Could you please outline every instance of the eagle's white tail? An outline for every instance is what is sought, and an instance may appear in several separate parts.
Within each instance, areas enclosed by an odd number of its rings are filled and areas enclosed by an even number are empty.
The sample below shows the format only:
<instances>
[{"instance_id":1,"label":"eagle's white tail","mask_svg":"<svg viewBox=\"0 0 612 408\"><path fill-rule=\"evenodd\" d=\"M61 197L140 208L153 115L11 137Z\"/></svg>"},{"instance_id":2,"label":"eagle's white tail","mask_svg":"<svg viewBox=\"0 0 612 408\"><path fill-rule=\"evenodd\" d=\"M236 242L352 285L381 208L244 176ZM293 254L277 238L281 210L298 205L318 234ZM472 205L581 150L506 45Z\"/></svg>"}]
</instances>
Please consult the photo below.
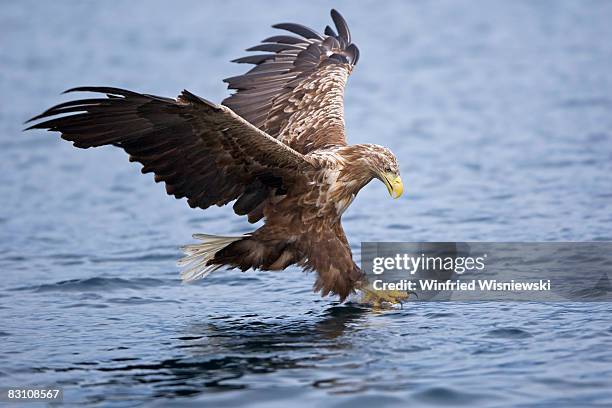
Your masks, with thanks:
<instances>
[{"instance_id":1,"label":"eagle's white tail","mask_svg":"<svg viewBox=\"0 0 612 408\"><path fill-rule=\"evenodd\" d=\"M185 268L181 273L182 282L189 282L204 278L214 271L220 268L222 265L215 264L207 265L208 261L214 258L215 254L232 243L246 237L244 236L220 236L205 234L194 234L193 238L201 240L202 243L186 245L181 248L186 256L178 261L178 265Z\"/></svg>"}]
</instances>

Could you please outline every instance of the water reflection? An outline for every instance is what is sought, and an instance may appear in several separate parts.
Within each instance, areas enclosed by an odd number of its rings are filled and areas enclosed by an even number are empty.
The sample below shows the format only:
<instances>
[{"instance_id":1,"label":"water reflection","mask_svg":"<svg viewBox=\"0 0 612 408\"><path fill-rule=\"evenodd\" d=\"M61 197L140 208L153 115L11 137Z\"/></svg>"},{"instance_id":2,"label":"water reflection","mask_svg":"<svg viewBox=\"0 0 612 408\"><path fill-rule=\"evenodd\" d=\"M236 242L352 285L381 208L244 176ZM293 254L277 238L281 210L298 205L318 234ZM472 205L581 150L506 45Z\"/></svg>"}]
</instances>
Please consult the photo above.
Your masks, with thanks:
<instances>
[{"instance_id":1,"label":"water reflection","mask_svg":"<svg viewBox=\"0 0 612 408\"><path fill-rule=\"evenodd\" d=\"M179 337L180 343L175 346L185 353L184 357L165 365L164 369L169 369L167 375L161 378L158 390L160 395L176 394L177 390L184 394L187 389L193 394L202 392L204 388L227 389L240 389L248 387L248 380L239 381L246 375L271 373L281 370L303 368L316 368L317 363L333 355L338 351L351 348L350 341L342 341L341 337L358 326L353 324L361 320L369 310L358 306L342 306L336 305L328 308L318 317L306 317L298 321L281 319L277 321L269 321L254 315L248 315L232 322L230 317L190 325L183 336Z\"/></svg>"},{"instance_id":2,"label":"water reflection","mask_svg":"<svg viewBox=\"0 0 612 408\"><path fill-rule=\"evenodd\" d=\"M305 315L299 320L276 319L254 315L245 315L239 318L226 316L220 316L201 323L194 323L186 327L185 331L173 339L177 357L151 363L129 360L118 366L115 359L111 365L102 364L90 369L112 374L112 383L149 385L156 397L162 396L169 397L191 396L203 392L234 390L248 388L252 378L244 378L251 375L267 374L290 369L317 368L317 364L351 347L350 339L344 338L357 328L369 310L356 305L333 305L318 315Z\"/></svg>"}]
</instances>

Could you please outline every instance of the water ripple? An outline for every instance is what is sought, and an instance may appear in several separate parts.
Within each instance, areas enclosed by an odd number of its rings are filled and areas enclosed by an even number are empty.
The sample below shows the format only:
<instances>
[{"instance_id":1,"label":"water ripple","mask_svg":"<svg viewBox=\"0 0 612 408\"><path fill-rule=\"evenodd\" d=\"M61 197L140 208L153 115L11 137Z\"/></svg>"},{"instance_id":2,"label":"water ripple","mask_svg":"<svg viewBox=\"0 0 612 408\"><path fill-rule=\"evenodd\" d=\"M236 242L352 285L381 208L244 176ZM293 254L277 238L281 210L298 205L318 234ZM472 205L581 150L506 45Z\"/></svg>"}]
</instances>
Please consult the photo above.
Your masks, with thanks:
<instances>
[{"instance_id":1,"label":"water ripple","mask_svg":"<svg viewBox=\"0 0 612 408\"><path fill-rule=\"evenodd\" d=\"M84 292L91 291L96 292L123 289L142 289L150 287L169 285L170 281L151 278L133 278L129 279L121 278L111 278L93 277L93 278L65 280L49 284L45 284L28 286L24 286L12 289L14 291L31 291L36 292L65 291Z\"/></svg>"}]
</instances>

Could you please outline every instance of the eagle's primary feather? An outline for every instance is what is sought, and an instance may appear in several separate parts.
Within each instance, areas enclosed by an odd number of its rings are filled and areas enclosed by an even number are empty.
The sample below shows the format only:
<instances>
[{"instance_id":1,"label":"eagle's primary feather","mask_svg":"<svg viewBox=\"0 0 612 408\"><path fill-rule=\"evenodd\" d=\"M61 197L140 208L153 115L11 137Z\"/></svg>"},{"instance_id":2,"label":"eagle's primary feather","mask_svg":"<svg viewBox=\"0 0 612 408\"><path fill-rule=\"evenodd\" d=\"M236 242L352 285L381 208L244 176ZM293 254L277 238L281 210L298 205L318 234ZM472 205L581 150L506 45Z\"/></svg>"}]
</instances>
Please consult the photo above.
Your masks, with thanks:
<instances>
[{"instance_id":1,"label":"eagle's primary feather","mask_svg":"<svg viewBox=\"0 0 612 408\"><path fill-rule=\"evenodd\" d=\"M53 107L30 120L35 122L29 129L44 129L60 132L62 137L80 148L114 145L124 149L133 161L141 162L143 173L154 172L156 182L165 182L167 193L179 198L186 198L190 206L205 209L213 205L221 206L234 201L234 211L239 215L247 215L250 223L263 219L265 224L252 233L237 238L196 234L202 242L184 247L187 257L182 260L184 280L198 279L223 266L247 269L281 270L293 264L318 272L315 289L323 294L335 293L343 300L365 281L363 273L353 261L351 251L340 222L342 215L360 189L375 177L383 181L394 197L400 196L402 188L397 161L388 149L375 145L347 145L344 129L343 98L346 81L359 57L358 49L352 42L347 24L339 12L331 10L336 32L328 26L323 35L299 24L286 23L273 26L296 34L272 36L249 50L267 53L240 58L235 62L255 64L246 74L224 80L235 92L219 106L184 90L176 99L162 97L109 87L79 87L66 92L93 92L107 96L69 101Z\"/></svg>"}]
</instances>

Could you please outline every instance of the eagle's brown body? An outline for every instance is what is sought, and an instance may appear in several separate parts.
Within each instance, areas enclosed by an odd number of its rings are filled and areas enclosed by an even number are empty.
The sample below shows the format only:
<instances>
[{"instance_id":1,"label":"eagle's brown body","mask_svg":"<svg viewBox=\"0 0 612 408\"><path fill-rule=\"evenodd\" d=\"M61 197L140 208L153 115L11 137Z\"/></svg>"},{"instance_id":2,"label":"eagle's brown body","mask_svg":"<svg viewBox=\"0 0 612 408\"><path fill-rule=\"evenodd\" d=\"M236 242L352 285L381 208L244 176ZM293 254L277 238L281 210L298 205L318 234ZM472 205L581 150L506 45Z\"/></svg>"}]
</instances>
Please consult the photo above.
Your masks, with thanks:
<instances>
[{"instance_id":1,"label":"eagle's brown body","mask_svg":"<svg viewBox=\"0 0 612 408\"><path fill-rule=\"evenodd\" d=\"M358 192L372 177L366 168L359 168L358 157L377 147L356 145L337 148L331 148L311 153L308 157L315 165L316 170L306 171L302 174L303 180L300 184L303 188L293 190L282 196L272 196L263 207L263 215L267 223L250 236L231 244L216 254L211 263L235 266L244 270L255 267L267 270L281 270L292 264L297 264L309 270L319 271L319 277L314 287L325 295L331 292L345 298L357 284L362 283L364 276L352 259L350 247L341 225L341 216L353 200Z\"/></svg>"},{"instance_id":2,"label":"eagle's brown body","mask_svg":"<svg viewBox=\"0 0 612 408\"><path fill-rule=\"evenodd\" d=\"M165 182L167 193L179 198L186 197L190 206L205 209L212 205L220 206L234 201L233 209L239 215L247 215L250 222L264 221L264 225L252 233L238 237L194 235L204 242L184 247L188 256L181 261L187 267L182 276L186 280L199 279L222 266L250 269L281 270L293 263L318 273L314 289L324 294L335 293L343 300L364 281L363 274L353 261L351 251L341 225L341 216L361 188L374 178L382 180L394 197L400 196L402 187L396 159L388 149L374 145L347 145L344 131L343 98L346 81L358 59L358 48L353 44L345 21L337 12L331 11L338 33L327 26L324 36L299 24L280 24L275 27L290 31L300 37L282 35L268 38L260 45L249 50L272 52L242 58L235 61L256 65L248 73L225 80L235 92L219 106L185 91L176 100L109 87L82 87L70 91L102 92L107 97L71 101L56 106L31 120L50 118L31 127L62 132L62 138L72 141L76 147L85 148L111 144L123 148L130 156L130 160L143 163L142 173L153 172L157 182Z\"/></svg>"}]
</instances>

